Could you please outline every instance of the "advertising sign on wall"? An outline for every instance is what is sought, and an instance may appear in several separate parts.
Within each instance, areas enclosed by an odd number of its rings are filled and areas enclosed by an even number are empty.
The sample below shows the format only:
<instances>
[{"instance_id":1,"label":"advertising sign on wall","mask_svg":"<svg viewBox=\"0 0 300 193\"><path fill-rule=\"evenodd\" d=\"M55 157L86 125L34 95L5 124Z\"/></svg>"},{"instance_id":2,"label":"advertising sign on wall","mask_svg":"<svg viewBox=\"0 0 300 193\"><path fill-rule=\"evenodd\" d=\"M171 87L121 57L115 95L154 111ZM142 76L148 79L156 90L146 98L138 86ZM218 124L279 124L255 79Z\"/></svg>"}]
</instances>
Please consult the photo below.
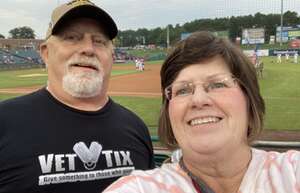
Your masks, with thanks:
<instances>
[{"instance_id":1,"label":"advertising sign on wall","mask_svg":"<svg viewBox=\"0 0 300 193\"><path fill-rule=\"evenodd\" d=\"M265 43L265 29L263 28L245 28L247 29L243 29L242 34L242 44L261 44Z\"/></svg>"}]
</instances>

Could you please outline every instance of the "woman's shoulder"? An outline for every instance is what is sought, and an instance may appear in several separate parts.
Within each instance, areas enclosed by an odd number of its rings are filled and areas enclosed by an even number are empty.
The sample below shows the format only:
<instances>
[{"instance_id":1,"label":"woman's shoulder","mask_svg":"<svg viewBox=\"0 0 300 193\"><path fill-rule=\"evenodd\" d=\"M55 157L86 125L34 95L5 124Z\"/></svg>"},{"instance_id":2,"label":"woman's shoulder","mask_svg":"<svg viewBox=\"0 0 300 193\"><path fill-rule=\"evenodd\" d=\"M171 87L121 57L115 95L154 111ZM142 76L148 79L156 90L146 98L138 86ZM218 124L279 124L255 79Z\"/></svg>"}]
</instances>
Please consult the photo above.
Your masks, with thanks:
<instances>
[{"instance_id":1,"label":"woman's shoulder","mask_svg":"<svg viewBox=\"0 0 300 193\"><path fill-rule=\"evenodd\" d=\"M267 151L254 149L253 152L252 156L252 160L250 164L249 169L251 172L255 173L258 178L258 176L263 177L267 177L272 176L278 179L286 179L291 177L294 178L299 178L300 174L300 152L295 150L291 150L284 152Z\"/></svg>"},{"instance_id":2,"label":"woman's shoulder","mask_svg":"<svg viewBox=\"0 0 300 193\"><path fill-rule=\"evenodd\" d=\"M299 192L295 190L295 189L300 182L300 151L291 150L284 152L267 151L255 149L252 149L252 159L249 166L247 171L244 177L240 188L240 192L272 192L276 189L276 192L285 192L280 190L291 190L286 192Z\"/></svg>"},{"instance_id":3,"label":"woman's shoulder","mask_svg":"<svg viewBox=\"0 0 300 193\"><path fill-rule=\"evenodd\" d=\"M291 162L295 163L295 161L296 161L300 162L300 151L294 150L289 150L285 152L267 151L255 149L252 149L252 154L254 159L262 159L266 161L275 161L280 162L284 161L287 162Z\"/></svg>"}]
</instances>

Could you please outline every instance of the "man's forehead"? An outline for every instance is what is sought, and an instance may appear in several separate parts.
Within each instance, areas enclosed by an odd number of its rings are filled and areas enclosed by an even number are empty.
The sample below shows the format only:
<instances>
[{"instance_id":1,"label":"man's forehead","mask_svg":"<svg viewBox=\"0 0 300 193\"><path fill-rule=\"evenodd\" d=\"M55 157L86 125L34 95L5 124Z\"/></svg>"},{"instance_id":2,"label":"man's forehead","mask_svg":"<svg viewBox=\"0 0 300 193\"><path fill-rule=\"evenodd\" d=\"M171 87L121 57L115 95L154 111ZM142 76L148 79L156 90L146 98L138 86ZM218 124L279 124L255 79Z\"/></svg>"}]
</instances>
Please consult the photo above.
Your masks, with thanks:
<instances>
[{"instance_id":1,"label":"man's forehead","mask_svg":"<svg viewBox=\"0 0 300 193\"><path fill-rule=\"evenodd\" d=\"M80 32L84 33L85 32L89 33L93 33L102 34L103 36L107 36L106 35L102 26L95 20L88 18L76 18L65 23L58 31L58 33L70 31Z\"/></svg>"}]
</instances>

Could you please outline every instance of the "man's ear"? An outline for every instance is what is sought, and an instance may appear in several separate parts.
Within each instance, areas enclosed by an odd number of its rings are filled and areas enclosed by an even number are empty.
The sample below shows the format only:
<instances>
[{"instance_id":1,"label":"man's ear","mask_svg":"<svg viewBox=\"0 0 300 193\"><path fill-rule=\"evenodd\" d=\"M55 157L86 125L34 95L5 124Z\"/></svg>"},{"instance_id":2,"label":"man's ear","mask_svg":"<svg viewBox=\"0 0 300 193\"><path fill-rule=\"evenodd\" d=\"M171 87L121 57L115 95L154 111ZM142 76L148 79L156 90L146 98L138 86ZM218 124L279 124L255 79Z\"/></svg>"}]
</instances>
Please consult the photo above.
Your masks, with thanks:
<instances>
[{"instance_id":1,"label":"man's ear","mask_svg":"<svg viewBox=\"0 0 300 193\"><path fill-rule=\"evenodd\" d=\"M116 55L115 54L114 48L112 51L112 56L114 59Z\"/></svg>"},{"instance_id":2,"label":"man's ear","mask_svg":"<svg viewBox=\"0 0 300 193\"><path fill-rule=\"evenodd\" d=\"M111 45L112 47L111 46L112 57L114 61L116 55L115 50L115 48L113 44Z\"/></svg>"},{"instance_id":3,"label":"man's ear","mask_svg":"<svg viewBox=\"0 0 300 193\"><path fill-rule=\"evenodd\" d=\"M48 41L44 42L41 44L40 45L40 55L44 62L47 69L47 65L48 61L47 63L48 59L48 47L47 42Z\"/></svg>"}]
</instances>

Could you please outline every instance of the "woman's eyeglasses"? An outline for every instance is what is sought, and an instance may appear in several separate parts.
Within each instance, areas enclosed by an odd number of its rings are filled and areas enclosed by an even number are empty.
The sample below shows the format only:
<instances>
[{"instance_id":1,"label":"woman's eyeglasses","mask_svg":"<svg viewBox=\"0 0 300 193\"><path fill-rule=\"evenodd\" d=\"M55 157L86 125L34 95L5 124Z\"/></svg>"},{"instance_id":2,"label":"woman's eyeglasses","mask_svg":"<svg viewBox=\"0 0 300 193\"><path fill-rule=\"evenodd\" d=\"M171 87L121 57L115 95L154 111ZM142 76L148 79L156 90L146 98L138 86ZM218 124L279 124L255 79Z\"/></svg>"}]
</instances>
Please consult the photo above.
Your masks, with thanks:
<instances>
[{"instance_id":1,"label":"woman's eyeglasses","mask_svg":"<svg viewBox=\"0 0 300 193\"><path fill-rule=\"evenodd\" d=\"M202 86L204 91L209 94L219 93L221 91L227 90L228 88L232 88L236 86L237 84L237 79L231 75L227 74L221 74L223 75L218 75L204 82L176 82L166 87L164 91L165 91L165 95L168 100L180 98L186 98L194 94L197 85L201 85Z\"/></svg>"}]
</instances>

